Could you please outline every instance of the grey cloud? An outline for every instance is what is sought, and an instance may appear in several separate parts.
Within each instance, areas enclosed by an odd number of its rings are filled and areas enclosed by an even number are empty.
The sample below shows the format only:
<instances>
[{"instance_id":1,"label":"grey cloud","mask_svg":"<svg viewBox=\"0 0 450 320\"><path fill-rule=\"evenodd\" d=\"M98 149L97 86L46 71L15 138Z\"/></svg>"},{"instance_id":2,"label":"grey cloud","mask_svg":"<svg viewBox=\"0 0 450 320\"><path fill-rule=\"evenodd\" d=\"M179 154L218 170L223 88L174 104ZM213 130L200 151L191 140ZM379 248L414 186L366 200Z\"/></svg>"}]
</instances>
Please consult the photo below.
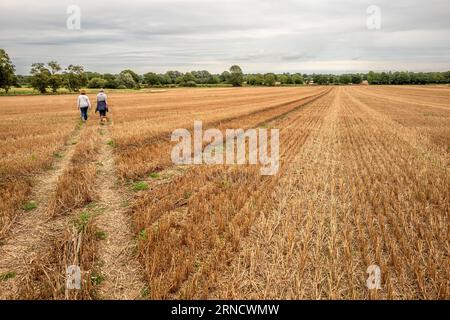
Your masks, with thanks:
<instances>
[{"instance_id":1,"label":"grey cloud","mask_svg":"<svg viewBox=\"0 0 450 320\"><path fill-rule=\"evenodd\" d=\"M27 73L32 62L55 59L64 64L77 63L85 65L87 69L103 72L117 72L124 68L132 68L139 72L156 71L179 68L183 71L194 69L209 69L214 72L220 72L233 63L241 64L245 71L252 72L313 70L318 72L330 70L334 61L337 67L344 65L346 71L377 69L394 69L403 67L402 61L409 62L408 68L433 70L450 67L450 20L447 16L450 8L448 0L410 1L365 0L359 1L341 0L337 1L315 0L250 0L246 1L230 0L160 0L144 1L102 0L98 1L76 0L51 0L39 2L3 0L0 4L0 43L10 54L20 73ZM73 3L81 7L82 31L71 31L66 29L66 7ZM381 7L382 30L371 31L366 28L366 8L373 3Z\"/></svg>"}]
</instances>

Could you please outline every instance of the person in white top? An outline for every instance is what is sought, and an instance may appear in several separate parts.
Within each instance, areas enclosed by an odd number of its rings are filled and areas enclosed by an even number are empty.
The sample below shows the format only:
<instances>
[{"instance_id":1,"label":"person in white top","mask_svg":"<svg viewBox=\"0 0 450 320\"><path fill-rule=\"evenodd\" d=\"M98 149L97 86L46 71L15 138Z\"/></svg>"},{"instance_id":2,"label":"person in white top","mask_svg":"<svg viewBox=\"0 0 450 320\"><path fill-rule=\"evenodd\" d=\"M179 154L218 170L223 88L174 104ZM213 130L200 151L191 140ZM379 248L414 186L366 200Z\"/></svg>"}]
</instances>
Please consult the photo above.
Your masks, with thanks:
<instances>
[{"instance_id":1,"label":"person in white top","mask_svg":"<svg viewBox=\"0 0 450 320\"><path fill-rule=\"evenodd\" d=\"M87 95L86 94L85 90L80 90L80 94L78 97L78 107L81 113L81 117L84 123L88 118L88 111L91 107L91 103Z\"/></svg>"}]
</instances>

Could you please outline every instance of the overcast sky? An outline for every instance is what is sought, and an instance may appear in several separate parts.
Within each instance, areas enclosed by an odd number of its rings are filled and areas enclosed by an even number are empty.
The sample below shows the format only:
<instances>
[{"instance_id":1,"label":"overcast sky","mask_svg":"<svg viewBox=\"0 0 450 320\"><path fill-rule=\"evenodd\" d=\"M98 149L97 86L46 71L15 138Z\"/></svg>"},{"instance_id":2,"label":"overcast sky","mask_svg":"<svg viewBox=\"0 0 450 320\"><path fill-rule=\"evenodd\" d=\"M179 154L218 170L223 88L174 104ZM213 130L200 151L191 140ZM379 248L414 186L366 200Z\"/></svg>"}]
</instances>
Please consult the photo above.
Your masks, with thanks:
<instances>
[{"instance_id":1,"label":"overcast sky","mask_svg":"<svg viewBox=\"0 0 450 320\"><path fill-rule=\"evenodd\" d=\"M6 49L20 74L28 74L31 63L56 60L65 66L69 64L81 64L91 71L116 73L128 67L140 73L173 70L185 71L206 69L212 72L221 72L233 64L239 64L245 72L343 72L377 70L450 71L450 0L380 0L376 1L356 0L223 0L75 0L0 0L0 48ZM67 29L68 5L78 5L81 10L81 28L76 30ZM381 9L381 28L370 30L367 26L367 7L374 4Z\"/></svg>"}]
</instances>

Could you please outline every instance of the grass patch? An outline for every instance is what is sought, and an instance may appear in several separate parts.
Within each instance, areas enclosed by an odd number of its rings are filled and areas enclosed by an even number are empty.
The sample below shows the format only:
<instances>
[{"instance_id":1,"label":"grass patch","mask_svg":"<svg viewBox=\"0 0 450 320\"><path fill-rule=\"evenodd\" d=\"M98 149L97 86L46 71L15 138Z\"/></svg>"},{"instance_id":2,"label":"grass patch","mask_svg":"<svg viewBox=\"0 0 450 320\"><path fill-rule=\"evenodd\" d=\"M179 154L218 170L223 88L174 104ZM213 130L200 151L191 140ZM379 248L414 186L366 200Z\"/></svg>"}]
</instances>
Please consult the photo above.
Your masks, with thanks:
<instances>
[{"instance_id":1,"label":"grass patch","mask_svg":"<svg viewBox=\"0 0 450 320\"><path fill-rule=\"evenodd\" d=\"M143 288L141 292L141 296L143 299L147 299L149 296L150 292L148 287L144 287L146 288Z\"/></svg>"},{"instance_id":2,"label":"grass patch","mask_svg":"<svg viewBox=\"0 0 450 320\"><path fill-rule=\"evenodd\" d=\"M13 271L8 271L10 272L7 272L0 274L0 281L6 281L6 280L14 278L17 274Z\"/></svg>"},{"instance_id":3,"label":"grass patch","mask_svg":"<svg viewBox=\"0 0 450 320\"><path fill-rule=\"evenodd\" d=\"M107 237L106 232L99 230L95 232L95 236L97 240L105 240Z\"/></svg>"},{"instance_id":4,"label":"grass patch","mask_svg":"<svg viewBox=\"0 0 450 320\"><path fill-rule=\"evenodd\" d=\"M139 240L146 241L148 239L148 235L147 234L146 229L142 229L139 233L138 238Z\"/></svg>"},{"instance_id":5,"label":"grass patch","mask_svg":"<svg viewBox=\"0 0 450 320\"><path fill-rule=\"evenodd\" d=\"M184 195L184 199L188 199L192 196L192 192L190 191L185 191L183 197Z\"/></svg>"},{"instance_id":6,"label":"grass patch","mask_svg":"<svg viewBox=\"0 0 450 320\"><path fill-rule=\"evenodd\" d=\"M110 140L107 142L107 146L108 145L114 148L116 147L116 144L114 140Z\"/></svg>"},{"instance_id":7,"label":"grass patch","mask_svg":"<svg viewBox=\"0 0 450 320\"><path fill-rule=\"evenodd\" d=\"M94 272L91 275L91 283L94 285L100 285L105 279L105 277L101 274Z\"/></svg>"},{"instance_id":8,"label":"grass patch","mask_svg":"<svg viewBox=\"0 0 450 320\"><path fill-rule=\"evenodd\" d=\"M78 231L79 232L83 232L85 231L91 217L91 214L87 211L82 211L79 216L75 219L74 223Z\"/></svg>"},{"instance_id":9,"label":"grass patch","mask_svg":"<svg viewBox=\"0 0 450 320\"><path fill-rule=\"evenodd\" d=\"M63 156L63 154L59 152L54 152L53 155L55 158L62 158Z\"/></svg>"},{"instance_id":10,"label":"grass patch","mask_svg":"<svg viewBox=\"0 0 450 320\"><path fill-rule=\"evenodd\" d=\"M231 187L231 182L229 180L225 179L221 182L221 186L226 189Z\"/></svg>"},{"instance_id":11,"label":"grass patch","mask_svg":"<svg viewBox=\"0 0 450 320\"><path fill-rule=\"evenodd\" d=\"M36 202L34 201L29 201L25 203L22 207L22 209L26 211L30 211L36 209L38 206Z\"/></svg>"},{"instance_id":12,"label":"grass patch","mask_svg":"<svg viewBox=\"0 0 450 320\"><path fill-rule=\"evenodd\" d=\"M82 128L84 123L82 119L79 119L76 125L77 130L78 129L81 129Z\"/></svg>"},{"instance_id":13,"label":"grass patch","mask_svg":"<svg viewBox=\"0 0 450 320\"><path fill-rule=\"evenodd\" d=\"M133 184L133 190L137 192L138 191L142 191L147 190L149 189L149 185L145 182L143 181L139 181L134 183Z\"/></svg>"},{"instance_id":14,"label":"grass patch","mask_svg":"<svg viewBox=\"0 0 450 320\"><path fill-rule=\"evenodd\" d=\"M149 174L149 177L153 179L159 179L160 177L159 173L155 172L153 172Z\"/></svg>"}]
</instances>

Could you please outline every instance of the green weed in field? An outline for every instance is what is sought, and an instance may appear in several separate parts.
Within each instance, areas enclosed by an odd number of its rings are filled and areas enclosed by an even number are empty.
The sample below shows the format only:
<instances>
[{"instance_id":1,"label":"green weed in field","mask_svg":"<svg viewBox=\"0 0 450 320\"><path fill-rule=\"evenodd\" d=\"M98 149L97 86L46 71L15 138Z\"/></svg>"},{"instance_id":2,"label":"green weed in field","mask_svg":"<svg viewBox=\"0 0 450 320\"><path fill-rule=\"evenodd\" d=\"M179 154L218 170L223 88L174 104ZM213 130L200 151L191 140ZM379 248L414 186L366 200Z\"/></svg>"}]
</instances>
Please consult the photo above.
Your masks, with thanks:
<instances>
[{"instance_id":1,"label":"green weed in field","mask_svg":"<svg viewBox=\"0 0 450 320\"><path fill-rule=\"evenodd\" d=\"M139 240L140 240L144 241L148 239L148 237L147 233L145 229L142 229L139 233Z\"/></svg>"},{"instance_id":2,"label":"green weed in field","mask_svg":"<svg viewBox=\"0 0 450 320\"><path fill-rule=\"evenodd\" d=\"M95 236L97 240L105 240L107 236L106 233L106 232L99 230L95 232Z\"/></svg>"},{"instance_id":3,"label":"green weed in field","mask_svg":"<svg viewBox=\"0 0 450 320\"><path fill-rule=\"evenodd\" d=\"M159 173L155 172L153 172L149 174L149 177L153 179L159 179L160 177Z\"/></svg>"},{"instance_id":4,"label":"green weed in field","mask_svg":"<svg viewBox=\"0 0 450 320\"><path fill-rule=\"evenodd\" d=\"M78 232L83 232L85 231L90 219L90 214L88 211L84 211L75 219L74 223L78 230Z\"/></svg>"},{"instance_id":5,"label":"green weed in field","mask_svg":"<svg viewBox=\"0 0 450 320\"><path fill-rule=\"evenodd\" d=\"M148 298L148 297L150 293L149 289L150 288L146 287L142 289L141 293L141 297L145 299Z\"/></svg>"},{"instance_id":6,"label":"green weed in field","mask_svg":"<svg viewBox=\"0 0 450 320\"><path fill-rule=\"evenodd\" d=\"M138 191L148 190L149 188L149 186L146 182L142 181L138 181L133 184L133 190L137 192Z\"/></svg>"},{"instance_id":7,"label":"green weed in field","mask_svg":"<svg viewBox=\"0 0 450 320\"><path fill-rule=\"evenodd\" d=\"M17 274L13 271L8 271L10 272L7 272L0 274L0 281L6 281L6 280L14 278Z\"/></svg>"},{"instance_id":8,"label":"green weed in field","mask_svg":"<svg viewBox=\"0 0 450 320\"><path fill-rule=\"evenodd\" d=\"M91 283L94 285L98 285L102 283L105 279L105 278L102 274L95 272L94 271L91 275Z\"/></svg>"},{"instance_id":9,"label":"green weed in field","mask_svg":"<svg viewBox=\"0 0 450 320\"><path fill-rule=\"evenodd\" d=\"M222 181L222 186L223 188L227 188L231 187L231 182L229 180L225 179Z\"/></svg>"},{"instance_id":10,"label":"green weed in field","mask_svg":"<svg viewBox=\"0 0 450 320\"><path fill-rule=\"evenodd\" d=\"M38 207L36 202L34 201L29 201L25 203L22 207L22 209L26 211L30 211L36 209Z\"/></svg>"},{"instance_id":11,"label":"green weed in field","mask_svg":"<svg viewBox=\"0 0 450 320\"><path fill-rule=\"evenodd\" d=\"M54 152L54 154L53 154L55 158L62 158L63 156L63 154L59 152Z\"/></svg>"},{"instance_id":12,"label":"green weed in field","mask_svg":"<svg viewBox=\"0 0 450 320\"><path fill-rule=\"evenodd\" d=\"M115 141L114 140L110 140L107 142L107 146L108 145L114 148L116 147Z\"/></svg>"}]
</instances>

